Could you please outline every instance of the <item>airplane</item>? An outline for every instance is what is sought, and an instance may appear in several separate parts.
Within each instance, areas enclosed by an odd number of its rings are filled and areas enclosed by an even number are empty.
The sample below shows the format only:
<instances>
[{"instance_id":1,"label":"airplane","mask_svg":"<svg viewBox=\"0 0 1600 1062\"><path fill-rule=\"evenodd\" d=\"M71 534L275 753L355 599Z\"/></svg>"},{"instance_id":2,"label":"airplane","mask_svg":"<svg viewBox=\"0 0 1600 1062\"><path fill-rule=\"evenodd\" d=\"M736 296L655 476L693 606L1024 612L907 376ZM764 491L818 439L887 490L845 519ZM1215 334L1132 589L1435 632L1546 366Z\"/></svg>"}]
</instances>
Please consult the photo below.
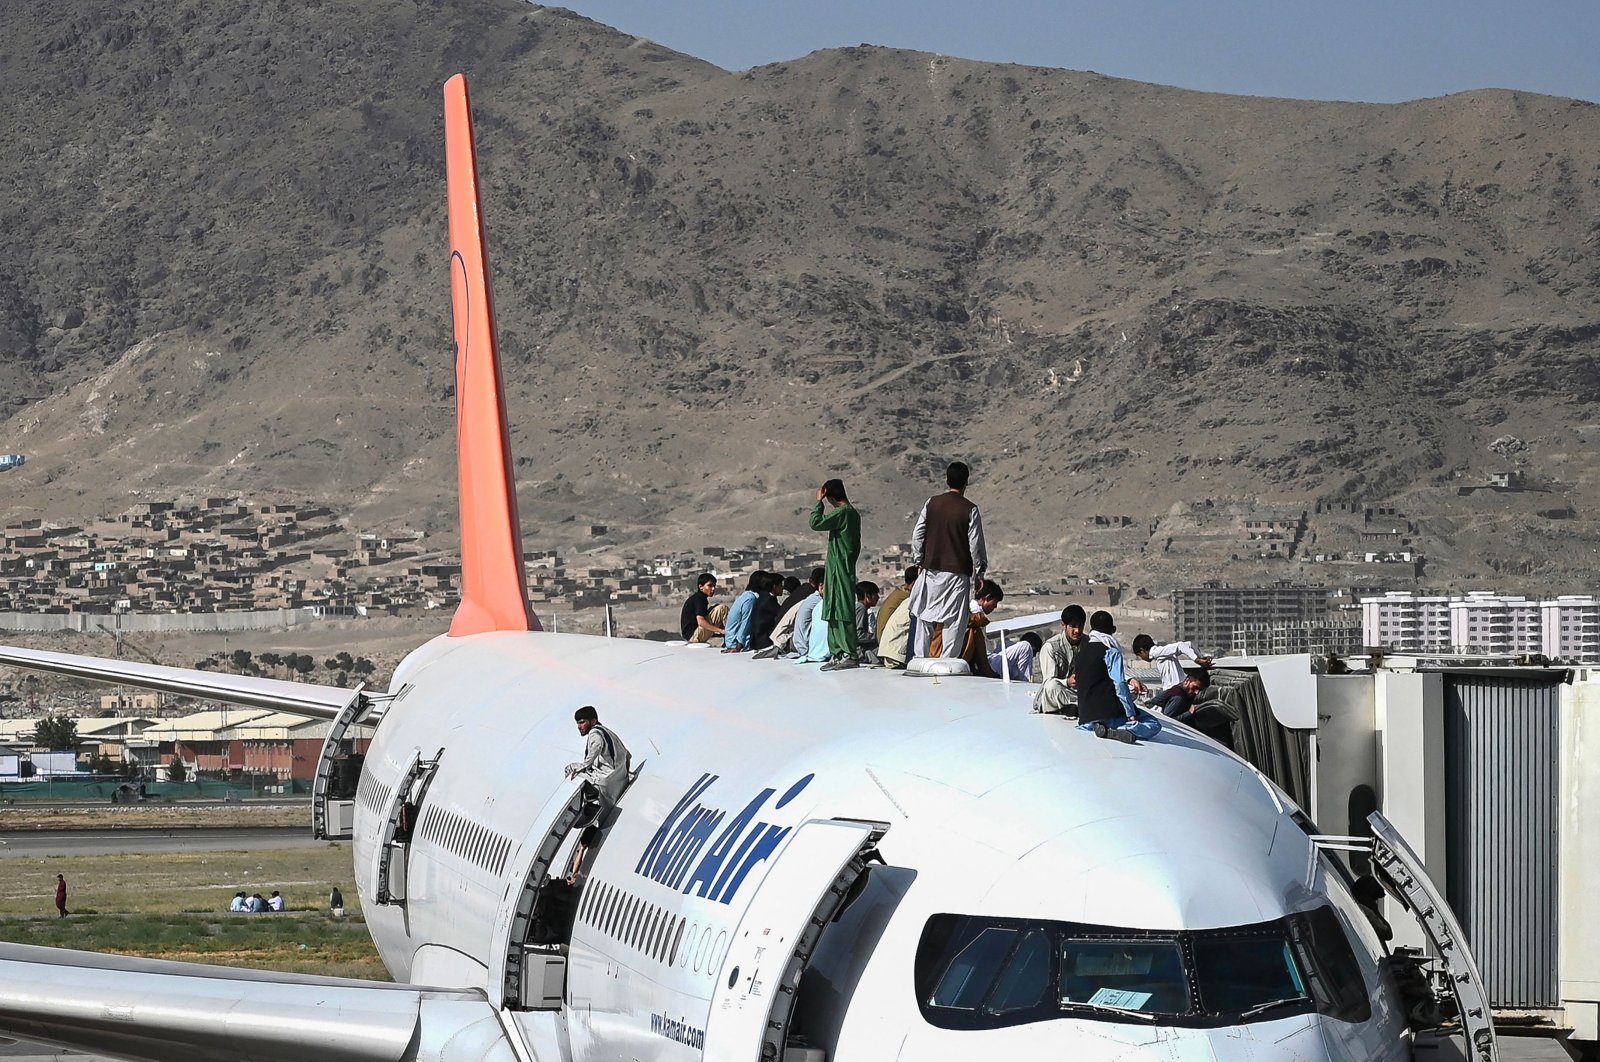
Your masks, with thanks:
<instances>
[{"instance_id":1,"label":"airplane","mask_svg":"<svg viewBox=\"0 0 1600 1062\"><path fill-rule=\"evenodd\" d=\"M527 601L466 83L458 74L444 86L464 588L449 630L406 656L386 690L344 689L3 646L0 663L327 719L331 725L313 791L316 835L351 841L354 879L371 934L394 983L263 972L9 944L0 945L0 1035L133 1060L356 1062L595 1062L614 1059L839 1062L1068 1057L1083 1060L1397 1060L1411 1057L1415 1003L1397 984L1395 963L1336 851L1357 848L1439 942L1472 1058L1495 1058L1493 1026L1465 939L1403 841L1376 815L1371 838L1328 838L1256 767L1179 723L1138 745L1099 740L1062 717L1031 712L1028 685L938 673L936 666L838 671L648 641L544 632ZM581 754L573 713L587 704L634 752L616 800L600 809L562 768ZM334 758L355 725L375 728L353 794L335 777Z\"/></svg>"}]
</instances>

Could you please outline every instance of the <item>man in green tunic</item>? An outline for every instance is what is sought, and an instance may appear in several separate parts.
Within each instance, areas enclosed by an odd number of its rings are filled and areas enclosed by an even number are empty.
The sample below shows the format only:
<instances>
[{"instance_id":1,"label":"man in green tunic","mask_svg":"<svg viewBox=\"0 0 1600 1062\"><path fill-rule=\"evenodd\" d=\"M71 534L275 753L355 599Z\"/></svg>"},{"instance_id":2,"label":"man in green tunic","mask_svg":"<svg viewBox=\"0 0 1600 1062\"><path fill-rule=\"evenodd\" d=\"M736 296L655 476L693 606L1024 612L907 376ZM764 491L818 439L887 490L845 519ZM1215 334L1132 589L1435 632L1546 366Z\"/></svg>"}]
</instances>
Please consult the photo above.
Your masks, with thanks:
<instances>
[{"instance_id":1,"label":"man in green tunic","mask_svg":"<svg viewBox=\"0 0 1600 1062\"><path fill-rule=\"evenodd\" d=\"M841 479L830 479L820 488L810 518L811 530L829 532L825 569L822 615L826 619L830 658L822 670L838 670L860 667L855 618L856 561L860 551L860 513L850 504Z\"/></svg>"}]
</instances>

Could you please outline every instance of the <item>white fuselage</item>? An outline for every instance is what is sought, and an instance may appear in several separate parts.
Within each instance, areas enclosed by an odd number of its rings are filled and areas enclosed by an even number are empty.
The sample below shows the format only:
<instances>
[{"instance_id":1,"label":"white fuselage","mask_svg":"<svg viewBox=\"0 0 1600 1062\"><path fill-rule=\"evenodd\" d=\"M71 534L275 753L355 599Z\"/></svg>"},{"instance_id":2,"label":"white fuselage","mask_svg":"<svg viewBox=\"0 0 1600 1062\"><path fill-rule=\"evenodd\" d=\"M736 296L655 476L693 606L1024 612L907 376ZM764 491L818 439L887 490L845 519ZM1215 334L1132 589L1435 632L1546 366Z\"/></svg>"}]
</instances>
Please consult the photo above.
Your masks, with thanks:
<instances>
[{"instance_id":1,"label":"white fuselage","mask_svg":"<svg viewBox=\"0 0 1600 1062\"><path fill-rule=\"evenodd\" d=\"M969 678L932 679L879 670L835 672L684 646L570 635L506 633L430 641L400 665L391 692L412 687L388 708L368 753L357 811L355 881L381 954L397 980L483 989L498 1004L515 900L537 845L574 789L561 770L582 751L572 711L590 703L630 747L637 773L599 850L585 862L564 1007L553 1027L566 1058L716 1058L717 1018L737 977L735 935L756 896L792 886L796 873L774 871L803 823L840 819L886 824L878 849L890 869L848 932L822 938L838 999L802 994L798 1010L836 1062L992 1057L1157 1058L1401 1058L1409 1050L1393 990L1375 965L1383 947L1291 813L1294 809L1243 762L1180 726L1135 747L1096 739L1062 718L1029 711L1030 686ZM1251 925L1333 902L1355 946L1371 1001L1371 1019L1356 1024L1311 1014L1212 1029L1068 1018L979 1031L938 1028L924 1017L912 979L918 945L931 916L953 913L1172 931ZM409 847L405 906L375 904L374 890L385 811L410 761L438 754L438 765L418 811L423 824Z\"/></svg>"}]
</instances>

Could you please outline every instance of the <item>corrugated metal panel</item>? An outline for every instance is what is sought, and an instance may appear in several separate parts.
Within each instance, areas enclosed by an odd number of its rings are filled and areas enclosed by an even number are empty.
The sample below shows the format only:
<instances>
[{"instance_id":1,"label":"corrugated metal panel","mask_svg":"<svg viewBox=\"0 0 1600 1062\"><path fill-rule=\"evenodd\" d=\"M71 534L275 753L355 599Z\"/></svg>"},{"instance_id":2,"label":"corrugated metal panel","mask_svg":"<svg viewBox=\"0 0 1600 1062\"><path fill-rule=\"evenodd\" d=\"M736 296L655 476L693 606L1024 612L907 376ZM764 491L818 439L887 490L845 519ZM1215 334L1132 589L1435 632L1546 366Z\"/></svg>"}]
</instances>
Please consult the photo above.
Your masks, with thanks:
<instances>
[{"instance_id":1,"label":"corrugated metal panel","mask_svg":"<svg viewBox=\"0 0 1600 1062\"><path fill-rule=\"evenodd\" d=\"M1558 762L1559 678L1500 678L1448 675L1445 685L1447 896L1467 934L1493 1005L1504 1008L1543 1008L1559 1006L1557 970L1559 821Z\"/></svg>"}]
</instances>

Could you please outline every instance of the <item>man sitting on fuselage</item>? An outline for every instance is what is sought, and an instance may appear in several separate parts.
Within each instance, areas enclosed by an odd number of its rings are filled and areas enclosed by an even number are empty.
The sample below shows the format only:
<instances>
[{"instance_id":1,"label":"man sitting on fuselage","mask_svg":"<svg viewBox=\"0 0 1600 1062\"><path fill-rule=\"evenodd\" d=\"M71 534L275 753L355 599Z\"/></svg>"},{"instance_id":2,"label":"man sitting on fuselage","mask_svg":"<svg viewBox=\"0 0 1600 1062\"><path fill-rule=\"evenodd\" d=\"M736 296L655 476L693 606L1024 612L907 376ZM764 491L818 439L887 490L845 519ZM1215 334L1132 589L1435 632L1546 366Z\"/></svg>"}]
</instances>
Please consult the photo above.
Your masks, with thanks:
<instances>
[{"instance_id":1,"label":"man sitting on fuselage","mask_svg":"<svg viewBox=\"0 0 1600 1062\"><path fill-rule=\"evenodd\" d=\"M1061 632L1045 642L1039 655L1041 685L1035 696L1033 707L1036 712L1077 715L1078 696L1073 677L1076 658L1086 644L1084 632L1086 618L1085 611L1081 606L1074 604L1066 607L1061 614Z\"/></svg>"},{"instance_id":2,"label":"man sitting on fuselage","mask_svg":"<svg viewBox=\"0 0 1600 1062\"><path fill-rule=\"evenodd\" d=\"M1160 732L1161 724L1156 718L1140 711L1134 701L1125 671L1121 647L1114 635L1116 628L1111 614L1100 609L1089 618L1091 631L1086 645L1079 653L1075 672L1079 699L1080 729L1091 730L1098 737L1132 743L1138 738L1149 738Z\"/></svg>"}]
</instances>

